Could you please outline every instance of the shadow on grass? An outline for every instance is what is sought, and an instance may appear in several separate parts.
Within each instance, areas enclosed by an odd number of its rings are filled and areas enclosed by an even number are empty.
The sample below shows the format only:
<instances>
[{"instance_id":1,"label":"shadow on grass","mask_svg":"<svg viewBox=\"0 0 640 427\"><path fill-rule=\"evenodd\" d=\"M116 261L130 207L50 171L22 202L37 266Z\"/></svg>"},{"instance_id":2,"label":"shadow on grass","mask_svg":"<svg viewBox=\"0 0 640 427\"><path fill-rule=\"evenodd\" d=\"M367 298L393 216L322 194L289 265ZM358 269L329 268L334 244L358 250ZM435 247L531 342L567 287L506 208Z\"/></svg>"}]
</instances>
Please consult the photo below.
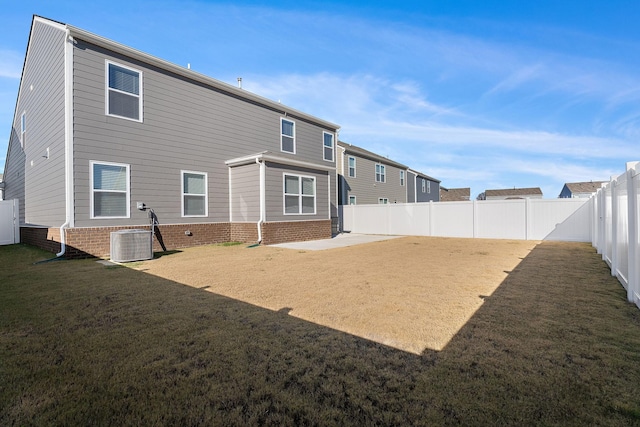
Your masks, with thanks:
<instances>
[{"instance_id":1,"label":"shadow on grass","mask_svg":"<svg viewBox=\"0 0 640 427\"><path fill-rule=\"evenodd\" d=\"M31 265L41 252L27 247L0 249L0 424L219 425L602 425L639 424L640 323L637 309L625 302L623 290L589 246L572 244L545 243L533 249L441 352L428 350L418 356L289 316L287 308L276 312L126 268L109 269L90 260Z\"/></svg>"}]
</instances>

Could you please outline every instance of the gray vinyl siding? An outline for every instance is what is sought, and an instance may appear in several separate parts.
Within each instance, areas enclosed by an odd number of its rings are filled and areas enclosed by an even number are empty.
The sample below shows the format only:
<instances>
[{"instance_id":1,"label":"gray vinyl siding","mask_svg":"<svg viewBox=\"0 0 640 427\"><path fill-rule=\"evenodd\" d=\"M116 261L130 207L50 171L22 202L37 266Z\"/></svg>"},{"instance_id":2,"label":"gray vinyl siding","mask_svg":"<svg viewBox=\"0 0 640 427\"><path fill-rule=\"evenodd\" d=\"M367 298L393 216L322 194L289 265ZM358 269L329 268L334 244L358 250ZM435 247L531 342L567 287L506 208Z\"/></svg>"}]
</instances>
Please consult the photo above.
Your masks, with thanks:
<instances>
[{"instance_id":1,"label":"gray vinyl siding","mask_svg":"<svg viewBox=\"0 0 640 427\"><path fill-rule=\"evenodd\" d=\"M270 222L281 221L300 221L309 220L330 219L329 181L332 176L329 172L283 165L267 162L265 181L266 215L266 221ZM284 173L296 175L315 177L316 185L316 215L284 215Z\"/></svg>"},{"instance_id":2,"label":"gray vinyl siding","mask_svg":"<svg viewBox=\"0 0 640 427\"><path fill-rule=\"evenodd\" d=\"M11 134L5 174L6 188L5 198L18 198L20 202L20 223L38 226L57 227L65 222L65 190L64 143L65 137L64 122L65 118L64 103L64 53L65 35L64 31L36 20L33 25L18 97ZM21 127L21 115L26 112L26 131L23 151L20 141ZM45 158L49 147L49 159Z\"/></svg>"},{"instance_id":3,"label":"gray vinyl siding","mask_svg":"<svg viewBox=\"0 0 640 427\"><path fill-rule=\"evenodd\" d=\"M416 180L417 196L417 202L422 203L420 202L439 201L439 183L424 177L418 176ZM430 182L430 192L422 192L422 183L420 182L424 179Z\"/></svg>"},{"instance_id":4,"label":"gray vinyl siding","mask_svg":"<svg viewBox=\"0 0 640 427\"><path fill-rule=\"evenodd\" d=\"M210 222L229 222L229 173L224 161L265 151L270 151L280 156L324 165L331 164L323 160L323 130L335 132L293 117L287 117L296 122L296 155L280 152L280 120L284 113L239 98L152 66L110 52L79 40L74 53L74 134L76 226L95 226L139 224L146 224L146 216L135 215L135 201L143 201L154 209L161 223ZM131 172L131 219L90 220L89 164L91 160L129 164ZM142 71L143 104L142 123L105 115L105 59ZM206 172L208 176L208 218L182 218L180 210L180 170Z\"/></svg>"},{"instance_id":5,"label":"gray vinyl siding","mask_svg":"<svg viewBox=\"0 0 640 427\"><path fill-rule=\"evenodd\" d=\"M5 185L3 197L6 200L19 199L19 204L20 224L24 224L24 212L25 182L24 178L25 168L25 155L21 147L18 134L16 133L15 120L12 129L8 147L7 158L4 171L3 180ZM18 131L19 129L19 121L18 123Z\"/></svg>"},{"instance_id":6,"label":"gray vinyl siding","mask_svg":"<svg viewBox=\"0 0 640 427\"><path fill-rule=\"evenodd\" d=\"M416 175L408 171L407 172L407 202L410 203L414 203L415 201L416 195L415 191L416 181Z\"/></svg>"},{"instance_id":7,"label":"gray vinyl siding","mask_svg":"<svg viewBox=\"0 0 640 427\"><path fill-rule=\"evenodd\" d=\"M247 221L257 222L260 218L260 168L258 164L250 164L231 168L231 194L232 206L231 210L232 214L231 219L235 222L249 222Z\"/></svg>"},{"instance_id":8,"label":"gray vinyl siding","mask_svg":"<svg viewBox=\"0 0 640 427\"><path fill-rule=\"evenodd\" d=\"M345 166L345 172L344 179L345 187L343 204L348 204L348 200L349 196L356 196L357 204L377 204L379 198L387 198L390 203L405 203L407 199L406 190L406 181L404 186L400 186L399 172L401 169L391 165L378 162L346 152L345 159L351 156L356 157L356 177L349 177ZM375 169L375 164L385 164L386 178L385 182L376 182Z\"/></svg>"}]
</instances>

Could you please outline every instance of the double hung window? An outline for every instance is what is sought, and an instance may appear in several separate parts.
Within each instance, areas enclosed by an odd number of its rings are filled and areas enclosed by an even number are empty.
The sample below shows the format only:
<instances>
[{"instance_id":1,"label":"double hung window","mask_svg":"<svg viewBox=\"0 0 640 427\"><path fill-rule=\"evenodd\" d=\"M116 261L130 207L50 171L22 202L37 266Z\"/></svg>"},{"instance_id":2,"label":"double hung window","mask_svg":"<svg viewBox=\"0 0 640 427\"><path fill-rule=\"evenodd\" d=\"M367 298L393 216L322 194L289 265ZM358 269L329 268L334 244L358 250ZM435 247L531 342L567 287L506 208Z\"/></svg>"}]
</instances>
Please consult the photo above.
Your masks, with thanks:
<instances>
[{"instance_id":1,"label":"double hung window","mask_svg":"<svg viewBox=\"0 0 640 427\"><path fill-rule=\"evenodd\" d=\"M307 214L311 215L316 213L316 191L315 178L311 177L287 174L284 174L284 215L295 214Z\"/></svg>"},{"instance_id":2,"label":"double hung window","mask_svg":"<svg viewBox=\"0 0 640 427\"><path fill-rule=\"evenodd\" d=\"M323 156L324 160L329 161L334 161L334 135L323 131Z\"/></svg>"},{"instance_id":3,"label":"double hung window","mask_svg":"<svg viewBox=\"0 0 640 427\"><path fill-rule=\"evenodd\" d=\"M349 205L356 205L356 196L350 195L349 198Z\"/></svg>"},{"instance_id":4,"label":"double hung window","mask_svg":"<svg viewBox=\"0 0 640 427\"><path fill-rule=\"evenodd\" d=\"M208 213L207 173L205 173L188 171L182 171L182 217L206 217Z\"/></svg>"},{"instance_id":5,"label":"double hung window","mask_svg":"<svg viewBox=\"0 0 640 427\"><path fill-rule=\"evenodd\" d=\"M348 156L348 176L351 177L356 177L356 158L352 156Z\"/></svg>"},{"instance_id":6,"label":"double hung window","mask_svg":"<svg viewBox=\"0 0 640 427\"><path fill-rule=\"evenodd\" d=\"M130 198L129 165L124 164L93 162L90 163L91 173L90 177L91 183L91 218L128 218L130 214L129 202Z\"/></svg>"},{"instance_id":7,"label":"double hung window","mask_svg":"<svg viewBox=\"0 0 640 427\"><path fill-rule=\"evenodd\" d=\"M427 183L426 179L422 178L421 183L421 189L422 193L425 193L426 191L426 181Z\"/></svg>"},{"instance_id":8,"label":"double hung window","mask_svg":"<svg viewBox=\"0 0 640 427\"><path fill-rule=\"evenodd\" d=\"M375 167L375 181L383 183L386 182L386 170L385 165L380 164L376 164Z\"/></svg>"},{"instance_id":9,"label":"double hung window","mask_svg":"<svg viewBox=\"0 0 640 427\"><path fill-rule=\"evenodd\" d=\"M404 186L405 184L405 171L401 170L399 171L400 185L400 186Z\"/></svg>"},{"instance_id":10,"label":"double hung window","mask_svg":"<svg viewBox=\"0 0 640 427\"><path fill-rule=\"evenodd\" d=\"M296 152L295 147L295 122L282 118L281 119L281 151L285 152L294 153Z\"/></svg>"},{"instance_id":11,"label":"double hung window","mask_svg":"<svg viewBox=\"0 0 640 427\"><path fill-rule=\"evenodd\" d=\"M142 72L117 64L108 61L106 62L107 76L106 113L109 115L141 122L142 120Z\"/></svg>"}]
</instances>

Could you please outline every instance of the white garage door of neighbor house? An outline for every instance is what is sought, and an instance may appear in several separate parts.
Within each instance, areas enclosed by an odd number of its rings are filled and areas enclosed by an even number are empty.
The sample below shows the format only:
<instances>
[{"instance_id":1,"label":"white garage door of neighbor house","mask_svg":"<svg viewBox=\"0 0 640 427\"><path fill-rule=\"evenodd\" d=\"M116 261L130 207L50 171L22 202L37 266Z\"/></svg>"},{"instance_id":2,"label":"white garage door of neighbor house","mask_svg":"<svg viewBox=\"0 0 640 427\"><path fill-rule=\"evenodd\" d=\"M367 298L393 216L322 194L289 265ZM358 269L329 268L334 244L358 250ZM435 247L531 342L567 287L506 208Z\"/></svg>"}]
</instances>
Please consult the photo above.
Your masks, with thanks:
<instances>
[{"instance_id":1,"label":"white garage door of neighbor house","mask_svg":"<svg viewBox=\"0 0 640 427\"><path fill-rule=\"evenodd\" d=\"M19 243L19 220L18 215L19 211L18 199L12 200L0 201L0 245L5 245Z\"/></svg>"}]
</instances>

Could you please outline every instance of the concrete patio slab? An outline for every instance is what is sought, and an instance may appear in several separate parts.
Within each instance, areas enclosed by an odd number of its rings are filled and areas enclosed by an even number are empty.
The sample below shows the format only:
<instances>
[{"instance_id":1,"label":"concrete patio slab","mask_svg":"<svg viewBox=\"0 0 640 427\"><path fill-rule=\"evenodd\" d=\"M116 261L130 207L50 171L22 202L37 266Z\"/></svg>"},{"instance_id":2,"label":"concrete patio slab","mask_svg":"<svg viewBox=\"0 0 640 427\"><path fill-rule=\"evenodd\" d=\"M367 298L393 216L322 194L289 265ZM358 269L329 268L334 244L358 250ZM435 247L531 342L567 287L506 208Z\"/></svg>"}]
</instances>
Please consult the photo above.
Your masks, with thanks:
<instances>
[{"instance_id":1,"label":"concrete patio slab","mask_svg":"<svg viewBox=\"0 0 640 427\"><path fill-rule=\"evenodd\" d=\"M356 245L361 244L398 238L403 236L375 235L343 233L329 239L286 243L270 245L269 246L291 249L306 250L323 250Z\"/></svg>"}]
</instances>

